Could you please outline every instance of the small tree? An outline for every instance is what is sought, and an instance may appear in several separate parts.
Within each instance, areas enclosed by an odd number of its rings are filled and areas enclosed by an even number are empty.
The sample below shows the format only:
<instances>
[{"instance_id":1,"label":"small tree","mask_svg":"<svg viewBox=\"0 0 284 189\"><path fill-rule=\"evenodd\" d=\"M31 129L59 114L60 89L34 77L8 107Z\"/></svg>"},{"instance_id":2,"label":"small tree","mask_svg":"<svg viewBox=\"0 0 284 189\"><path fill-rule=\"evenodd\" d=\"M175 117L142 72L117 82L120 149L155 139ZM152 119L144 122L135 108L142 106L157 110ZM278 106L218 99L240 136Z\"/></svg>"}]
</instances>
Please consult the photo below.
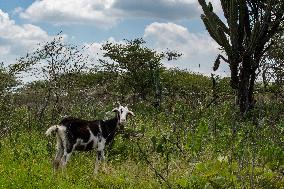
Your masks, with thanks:
<instances>
[{"instance_id":1,"label":"small tree","mask_svg":"<svg viewBox=\"0 0 284 189\"><path fill-rule=\"evenodd\" d=\"M10 89L18 84L18 81L17 83L16 78L14 74L13 73L9 73L8 69L4 67L3 63L0 63L0 95L6 92Z\"/></svg>"},{"instance_id":2,"label":"small tree","mask_svg":"<svg viewBox=\"0 0 284 189\"><path fill-rule=\"evenodd\" d=\"M57 35L54 39L43 44L39 46L39 48L23 57L19 58L16 64L11 65L10 70L14 73L21 73L30 74L37 79L44 80L44 82L35 82L34 85L39 87L44 91L44 102L37 105L41 107L38 113L38 118L41 119L46 109L49 105L53 104L52 111L52 118L55 114L60 100L61 95L69 94L70 91L74 91L77 82L76 77L76 73L79 73L86 68L86 65L88 57L83 55L78 47L65 43L62 35Z\"/></svg>"},{"instance_id":3,"label":"small tree","mask_svg":"<svg viewBox=\"0 0 284 189\"><path fill-rule=\"evenodd\" d=\"M204 12L201 17L211 37L219 44L226 54L227 58L219 55L215 61L214 70L217 70L219 66L221 58L230 64L231 76L231 85L233 89L236 89L238 102L240 110L243 114L254 106L254 101L253 94L255 82L257 75L257 71L260 67L260 63L264 53L268 50L271 45L271 39L280 29L280 23L283 22L284 6L284 2L281 0L261 0L257 1L253 0L221 0L221 3L223 11L227 24L225 24L213 11L212 3L208 3L204 0L198 0Z\"/></svg>"},{"instance_id":4,"label":"small tree","mask_svg":"<svg viewBox=\"0 0 284 189\"><path fill-rule=\"evenodd\" d=\"M44 79L50 82L56 82L60 75L71 73L69 74L77 73L81 71L86 68L87 56L83 56L80 49L76 46L68 44L64 42L63 36L58 34L53 40L49 41L44 44L40 44L38 49L35 50L31 53L27 53L27 55L19 58L16 64L11 65L10 70L15 73L25 72L29 73L37 79Z\"/></svg>"},{"instance_id":5,"label":"small tree","mask_svg":"<svg viewBox=\"0 0 284 189\"><path fill-rule=\"evenodd\" d=\"M267 52L263 61L262 62L262 76L264 87L265 90L270 92L274 94L276 99L281 99L283 102L284 96L284 88L283 90L284 82L284 26L282 23L282 31L273 37L272 42L273 42L271 47Z\"/></svg>"},{"instance_id":6,"label":"small tree","mask_svg":"<svg viewBox=\"0 0 284 189\"><path fill-rule=\"evenodd\" d=\"M9 71L6 67L5 68L3 63L0 63L0 135L2 138L1 133L2 129L5 128L9 128L10 126L11 117L12 113L13 112L15 107L14 107L11 105L14 99L13 98L11 91L12 88L17 86L19 84L16 79L15 75L11 73L9 73Z\"/></svg>"},{"instance_id":7,"label":"small tree","mask_svg":"<svg viewBox=\"0 0 284 189\"><path fill-rule=\"evenodd\" d=\"M148 96L154 92L155 100L155 106L160 106L161 97L160 74L164 69L162 65L161 60L165 58L168 60L176 59L182 55L176 52L169 51L160 53L147 47L143 46L146 42L142 39L137 39L133 40L126 40L126 44L106 42L101 49L105 51L104 57L109 58L114 62L110 62L105 59L101 59L100 62L102 66L105 70L111 71L117 74L124 81L120 83L119 89L123 91L122 94L127 94L131 91L135 94L138 99L145 100Z\"/></svg>"},{"instance_id":8,"label":"small tree","mask_svg":"<svg viewBox=\"0 0 284 189\"><path fill-rule=\"evenodd\" d=\"M269 82L274 82L278 85L284 85L284 22L282 26L282 31L278 33L278 34L274 36L272 45L270 49L267 52L263 61L263 80L266 85Z\"/></svg>"}]
</instances>

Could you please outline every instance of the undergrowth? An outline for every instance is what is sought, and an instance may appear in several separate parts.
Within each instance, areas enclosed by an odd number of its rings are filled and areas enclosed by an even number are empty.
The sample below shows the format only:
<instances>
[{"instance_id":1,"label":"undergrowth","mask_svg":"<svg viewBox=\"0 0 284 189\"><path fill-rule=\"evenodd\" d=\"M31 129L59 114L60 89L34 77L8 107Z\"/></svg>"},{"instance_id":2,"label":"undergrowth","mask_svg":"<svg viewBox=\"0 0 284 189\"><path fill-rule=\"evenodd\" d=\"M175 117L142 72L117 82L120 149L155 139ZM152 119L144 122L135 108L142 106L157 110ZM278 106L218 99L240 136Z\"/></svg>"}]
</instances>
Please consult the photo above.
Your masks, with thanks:
<instances>
[{"instance_id":1,"label":"undergrowth","mask_svg":"<svg viewBox=\"0 0 284 189\"><path fill-rule=\"evenodd\" d=\"M13 115L15 119L9 121L10 125L8 132L2 133L0 144L0 188L272 188L284 188L283 174L284 170L284 118L278 119L281 108L268 106L251 112L250 117L240 119L232 104L225 103L195 110L187 109L185 105L176 103L172 110L160 111L141 106L133 108L137 117L130 119L124 129L124 133L119 134L112 145L107 148L106 153L107 160L102 165L99 174L93 175L95 152L74 153L66 168L58 172L54 173L52 169L52 160L55 153L55 137L48 138L43 135L49 125L44 125L32 119L28 119L30 112L25 108L19 108L14 111ZM265 113L270 110L270 114Z\"/></svg>"}]
</instances>

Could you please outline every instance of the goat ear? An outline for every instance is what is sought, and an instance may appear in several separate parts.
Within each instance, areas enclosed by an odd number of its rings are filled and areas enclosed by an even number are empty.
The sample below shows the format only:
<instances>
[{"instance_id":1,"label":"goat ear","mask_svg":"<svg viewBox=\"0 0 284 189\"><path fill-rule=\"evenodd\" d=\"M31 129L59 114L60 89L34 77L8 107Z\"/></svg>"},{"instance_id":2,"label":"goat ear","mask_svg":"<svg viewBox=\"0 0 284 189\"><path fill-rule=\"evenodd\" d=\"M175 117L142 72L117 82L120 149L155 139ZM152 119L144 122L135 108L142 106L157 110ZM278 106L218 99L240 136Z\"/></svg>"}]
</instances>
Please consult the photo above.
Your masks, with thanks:
<instances>
[{"instance_id":1,"label":"goat ear","mask_svg":"<svg viewBox=\"0 0 284 189\"><path fill-rule=\"evenodd\" d=\"M115 108L111 111L114 112L118 112L118 110L119 109Z\"/></svg>"},{"instance_id":2,"label":"goat ear","mask_svg":"<svg viewBox=\"0 0 284 189\"><path fill-rule=\"evenodd\" d=\"M133 116L135 116L133 112L132 111L128 111L128 115L129 114Z\"/></svg>"}]
</instances>

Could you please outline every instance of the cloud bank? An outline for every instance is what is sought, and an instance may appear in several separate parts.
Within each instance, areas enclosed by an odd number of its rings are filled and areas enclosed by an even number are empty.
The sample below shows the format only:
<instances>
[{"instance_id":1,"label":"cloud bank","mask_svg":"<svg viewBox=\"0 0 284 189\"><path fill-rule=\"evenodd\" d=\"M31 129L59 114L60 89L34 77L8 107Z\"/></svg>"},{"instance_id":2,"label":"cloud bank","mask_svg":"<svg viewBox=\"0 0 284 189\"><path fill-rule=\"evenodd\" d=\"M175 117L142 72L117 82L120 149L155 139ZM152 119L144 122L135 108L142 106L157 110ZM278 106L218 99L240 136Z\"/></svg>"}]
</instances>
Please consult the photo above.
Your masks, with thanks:
<instances>
[{"instance_id":1,"label":"cloud bank","mask_svg":"<svg viewBox=\"0 0 284 189\"><path fill-rule=\"evenodd\" d=\"M180 60L171 62L165 62L166 67L177 67L184 68L203 73L208 73L212 72L212 65L215 58L219 52L218 46L210 37L207 33L194 33L185 27L180 25L176 24L183 20L189 20L200 16L201 10L197 0L142 0L138 1L128 0L37 0L25 9L18 7L14 10L13 14L17 14L28 22L40 23L47 22L56 25L73 25L80 28L80 25L84 24L89 26L94 25L101 28L109 29L116 24L123 20L134 19L142 19L149 18L156 21L146 26L144 33L144 37L150 47L161 51L167 48L181 52L183 55ZM15 21L10 19L8 14L0 10L0 60L8 63L34 48L38 43L50 40L52 37L43 29L33 24L29 24L17 25ZM90 53L102 55L99 49L104 40L100 41L93 41L93 43L83 43L90 49ZM219 1L213 1L214 10L221 10ZM226 69L221 66L218 73L223 73Z\"/></svg>"},{"instance_id":2,"label":"cloud bank","mask_svg":"<svg viewBox=\"0 0 284 189\"><path fill-rule=\"evenodd\" d=\"M94 24L100 27L108 27L116 23L118 19L115 15L115 13L111 10L111 6L114 0L95 0L97 1L91 0L44 0L38 1L38 0L33 3L25 10L20 13L20 17L35 22L48 22L52 23L56 25L81 24Z\"/></svg>"},{"instance_id":3,"label":"cloud bank","mask_svg":"<svg viewBox=\"0 0 284 189\"><path fill-rule=\"evenodd\" d=\"M0 62L2 61L5 63L12 63L12 61L15 61L16 57L28 51L37 46L38 43L45 41L50 40L52 37L48 35L48 33L39 27L34 25L30 24L17 25L14 20L11 20L8 14L8 13L3 12L0 8Z\"/></svg>"},{"instance_id":4,"label":"cloud bank","mask_svg":"<svg viewBox=\"0 0 284 189\"><path fill-rule=\"evenodd\" d=\"M188 69L195 72L205 73L206 74L213 73L212 69L213 63L216 57L220 52L218 44L207 34L201 34L192 33L186 28L180 25L172 23L162 23L154 22L145 28L144 38L152 44L154 48L162 51L166 50L165 47L171 50L176 50L184 55L177 61L171 62L165 62L166 67L174 67L178 66L179 68ZM228 71L228 67L226 65L222 65L217 72L213 72L223 75L227 75L223 73Z\"/></svg>"},{"instance_id":5,"label":"cloud bank","mask_svg":"<svg viewBox=\"0 0 284 189\"><path fill-rule=\"evenodd\" d=\"M201 10L197 0L141 0L137 1L129 0L37 0L24 10L17 10L22 18L35 22L48 22L57 25L85 24L92 25L102 28L110 28L122 20L129 19L141 18L160 19L170 21L175 21L195 18L200 16ZM213 0L213 4L217 10L220 9L220 4Z\"/></svg>"},{"instance_id":6,"label":"cloud bank","mask_svg":"<svg viewBox=\"0 0 284 189\"><path fill-rule=\"evenodd\" d=\"M168 49L177 51L183 54L179 60L175 61L167 61L163 62L165 66L169 68L173 67L177 67L204 74L210 75L210 73L218 74L223 76L227 76L228 70L228 65L222 64L217 72L213 72L212 68L214 60L220 52L218 44L207 34L200 34L192 33L186 28L180 25L175 24L170 22L164 23L155 22L150 24L145 28L143 37L147 41L146 45L149 47L159 51L165 51ZM88 49L88 53L95 56L92 58L102 58L102 52L100 49L105 41L100 41L102 42L86 43L85 45ZM118 41L112 37L107 40L116 43L123 43L123 41Z\"/></svg>"}]
</instances>

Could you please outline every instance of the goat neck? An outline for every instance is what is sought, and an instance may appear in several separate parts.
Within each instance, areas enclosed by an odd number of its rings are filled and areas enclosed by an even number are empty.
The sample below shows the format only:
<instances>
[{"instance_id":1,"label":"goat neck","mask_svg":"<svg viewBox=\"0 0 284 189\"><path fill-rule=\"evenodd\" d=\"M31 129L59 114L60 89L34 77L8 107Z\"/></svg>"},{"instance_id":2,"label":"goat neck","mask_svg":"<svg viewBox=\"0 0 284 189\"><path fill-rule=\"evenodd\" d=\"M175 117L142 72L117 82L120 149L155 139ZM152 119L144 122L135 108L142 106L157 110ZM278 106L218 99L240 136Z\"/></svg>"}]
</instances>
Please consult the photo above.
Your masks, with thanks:
<instances>
[{"instance_id":1,"label":"goat neck","mask_svg":"<svg viewBox=\"0 0 284 189\"><path fill-rule=\"evenodd\" d=\"M119 119L118 115L113 118L108 120L102 121L101 126L102 124L102 134L105 139L106 139L106 143L107 143L111 142L114 138L117 130L118 130L119 126Z\"/></svg>"}]
</instances>

